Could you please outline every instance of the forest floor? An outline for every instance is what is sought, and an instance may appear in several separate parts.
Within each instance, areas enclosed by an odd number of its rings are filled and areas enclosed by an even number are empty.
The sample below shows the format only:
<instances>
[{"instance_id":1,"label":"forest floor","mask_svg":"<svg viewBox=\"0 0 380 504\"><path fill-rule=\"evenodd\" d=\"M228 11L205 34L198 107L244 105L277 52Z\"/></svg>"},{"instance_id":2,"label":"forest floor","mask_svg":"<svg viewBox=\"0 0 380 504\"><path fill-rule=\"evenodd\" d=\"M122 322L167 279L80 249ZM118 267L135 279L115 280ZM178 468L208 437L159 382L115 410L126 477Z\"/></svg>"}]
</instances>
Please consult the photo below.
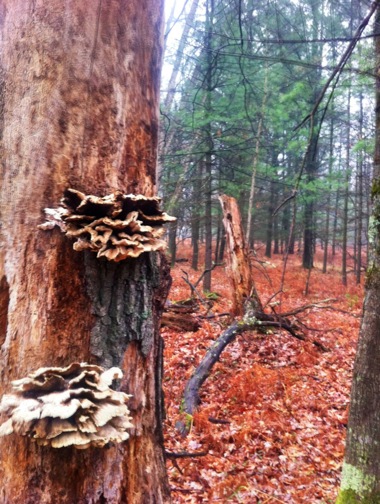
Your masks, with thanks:
<instances>
[{"instance_id":1,"label":"forest floor","mask_svg":"<svg viewBox=\"0 0 380 504\"><path fill-rule=\"evenodd\" d=\"M304 305L332 298L338 300L326 302L327 309L310 309L298 315L310 329L305 331L308 341L299 341L285 331L273 330L267 334L247 331L227 347L201 389L201 405L192 420L191 433L183 439L174 426L178 420L186 420L181 412L181 402L185 384L209 347L233 319L224 317L203 320L198 332L181 332L166 328L161 329L165 343L165 362L164 385L166 407L165 442L167 452L208 452L204 457L168 459L167 465L174 503L227 503L262 504L289 503L334 504L337 494L343 457L352 370L362 306L363 286L356 286L353 274L349 275L347 288L342 285L339 270L340 258L335 256L335 267L330 261L328 273L322 275L321 250L316 254L315 267L311 272L309 296L304 295L307 273L301 266L301 258L297 255L289 257L281 306L275 306L280 296L270 299L280 286L283 264L282 255L266 260L259 251L253 263L256 286L263 304L270 300L267 311L285 312ZM210 313L227 313L231 306L231 295L224 267L216 267L213 272L212 291L218 295ZM182 262L172 270L173 283L169 297L170 302L189 298L190 290L182 278L184 269L193 283L201 274L190 269L190 262ZM177 257L190 259L190 247L182 245ZM312 339L321 342L329 351L322 351L313 344ZM208 418L221 420L227 423L214 423ZM198 316L204 312L202 306L199 312L191 316Z\"/></svg>"}]
</instances>

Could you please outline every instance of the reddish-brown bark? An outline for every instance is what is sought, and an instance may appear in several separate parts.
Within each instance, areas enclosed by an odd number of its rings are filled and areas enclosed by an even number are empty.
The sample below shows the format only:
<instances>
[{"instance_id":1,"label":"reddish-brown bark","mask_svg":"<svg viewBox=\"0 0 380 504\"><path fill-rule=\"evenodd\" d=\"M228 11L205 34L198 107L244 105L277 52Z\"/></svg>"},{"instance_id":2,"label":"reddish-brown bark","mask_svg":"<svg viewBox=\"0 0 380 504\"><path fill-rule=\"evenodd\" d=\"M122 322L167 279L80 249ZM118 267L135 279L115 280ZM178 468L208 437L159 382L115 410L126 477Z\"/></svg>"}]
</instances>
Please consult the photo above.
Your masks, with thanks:
<instances>
[{"instance_id":1,"label":"reddish-brown bark","mask_svg":"<svg viewBox=\"0 0 380 504\"><path fill-rule=\"evenodd\" d=\"M13 436L1 439L0 460L0 503L133 503L169 501L161 441L161 347L158 330L163 301L169 285L168 270L157 254L146 254L135 260L114 264L96 258L91 252L77 253L60 230L42 231L36 228L43 220L43 208L57 206L64 190L70 186L90 194L103 195L118 189L126 193L154 194L157 145L158 99L161 56L162 0L69 1L64 3L54 0L48 3L20 0L3 0L0 5L1 54L0 58L1 162L0 185L1 211L0 295L1 393L9 391L11 381L45 365L64 366L74 361L89 361L106 366L119 365L125 370L121 389L133 395L130 406L135 428L128 442L104 449L90 449L80 452L72 448L55 449L36 446L33 441Z\"/></svg>"}]
</instances>

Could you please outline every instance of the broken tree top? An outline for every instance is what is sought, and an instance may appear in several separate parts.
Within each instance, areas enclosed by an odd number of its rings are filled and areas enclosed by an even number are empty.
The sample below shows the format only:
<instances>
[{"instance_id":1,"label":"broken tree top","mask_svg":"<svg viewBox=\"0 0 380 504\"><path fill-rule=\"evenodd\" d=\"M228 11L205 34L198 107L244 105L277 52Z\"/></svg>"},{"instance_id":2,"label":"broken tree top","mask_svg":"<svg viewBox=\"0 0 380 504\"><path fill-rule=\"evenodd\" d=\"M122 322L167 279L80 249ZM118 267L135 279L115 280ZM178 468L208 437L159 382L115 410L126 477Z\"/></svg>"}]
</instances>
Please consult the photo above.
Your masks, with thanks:
<instances>
[{"instance_id":1,"label":"broken tree top","mask_svg":"<svg viewBox=\"0 0 380 504\"><path fill-rule=\"evenodd\" d=\"M122 378L122 371L118 368L112 368L106 371L100 366L75 362L64 368L56 367L41 368L24 378L12 382L13 393L4 395L0 403L0 414L7 419L0 427L0 437L14 433L32 438L40 445L49 445L56 449L72 445L80 450L91 446L102 447L109 442L121 442L129 438L128 429L133 427L126 403L130 396L124 393L110 389L113 380Z\"/></svg>"},{"instance_id":2,"label":"broken tree top","mask_svg":"<svg viewBox=\"0 0 380 504\"><path fill-rule=\"evenodd\" d=\"M65 191L61 207L54 209L46 208L45 213L48 221L38 227L46 231L57 225L68 236L75 240L73 247L75 251L90 250L96 252L98 257L104 257L111 261L121 261L129 257L135 258L144 252L162 250L166 249L166 242L161 239L165 231L163 224L177 220L159 209L160 197L146 197L142 195L126 195L119 191L103 197L88 195L70 188Z\"/></svg>"}]
</instances>

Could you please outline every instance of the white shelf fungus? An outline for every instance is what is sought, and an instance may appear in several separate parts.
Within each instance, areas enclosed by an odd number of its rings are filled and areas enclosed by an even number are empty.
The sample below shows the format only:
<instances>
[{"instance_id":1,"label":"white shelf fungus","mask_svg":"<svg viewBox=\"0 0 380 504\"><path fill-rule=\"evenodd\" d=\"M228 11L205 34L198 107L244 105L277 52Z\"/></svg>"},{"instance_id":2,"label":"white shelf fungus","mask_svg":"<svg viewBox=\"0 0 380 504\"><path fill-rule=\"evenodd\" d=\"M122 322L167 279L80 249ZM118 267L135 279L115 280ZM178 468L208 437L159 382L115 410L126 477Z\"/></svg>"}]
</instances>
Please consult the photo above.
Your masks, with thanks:
<instances>
[{"instance_id":1,"label":"white shelf fungus","mask_svg":"<svg viewBox=\"0 0 380 504\"><path fill-rule=\"evenodd\" d=\"M176 219L159 210L160 198L156 197L147 198L141 195L128 195L118 192L102 197L87 195L79 191L69 188L65 192L61 202L63 206L56 209L45 208L45 212L47 221L38 228L45 230L52 229L56 224L68 236L75 240L73 247L77 252L88 249L97 253L97 257L104 257L111 261L117 262L130 257L136 258L144 252L162 250L166 249L166 242L161 239L165 231L163 225Z\"/></svg>"},{"instance_id":2,"label":"white shelf fungus","mask_svg":"<svg viewBox=\"0 0 380 504\"><path fill-rule=\"evenodd\" d=\"M79 449L85 449L91 446L102 447L109 442L119 443L129 438L128 429L133 427L127 405L129 395L109 388L114 380L123 377L120 368L114 367L105 371L102 367L83 363L74 363L64 368L57 367L41 368L22 379L12 382L13 393L4 395L0 403L0 413L5 420L0 427L0 437L14 433L33 438L39 445L49 445L55 448L60 448L72 445Z\"/></svg>"}]
</instances>

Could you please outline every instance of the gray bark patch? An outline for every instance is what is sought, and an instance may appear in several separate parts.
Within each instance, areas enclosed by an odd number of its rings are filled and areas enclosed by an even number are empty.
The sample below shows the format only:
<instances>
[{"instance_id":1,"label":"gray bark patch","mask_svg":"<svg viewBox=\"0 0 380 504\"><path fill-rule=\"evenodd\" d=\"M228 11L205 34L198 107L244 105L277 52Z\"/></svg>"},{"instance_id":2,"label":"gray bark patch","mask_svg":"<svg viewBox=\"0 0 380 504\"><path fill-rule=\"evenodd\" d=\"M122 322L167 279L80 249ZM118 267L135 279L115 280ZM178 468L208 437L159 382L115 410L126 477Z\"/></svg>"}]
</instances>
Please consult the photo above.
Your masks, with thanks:
<instances>
[{"instance_id":1,"label":"gray bark patch","mask_svg":"<svg viewBox=\"0 0 380 504\"><path fill-rule=\"evenodd\" d=\"M154 291L159 286L160 278L160 272L156 253L146 253L136 259L125 260L118 263L110 262L104 259L97 259L89 252L85 252L85 272L88 294L92 303L92 311L96 318L95 324L91 332L91 340L90 344L91 354L96 357L98 363L105 367L120 366L122 362L123 356L129 342L137 340L140 344L141 353L145 356L149 353L153 342L155 327L154 307L155 301Z\"/></svg>"}]
</instances>

